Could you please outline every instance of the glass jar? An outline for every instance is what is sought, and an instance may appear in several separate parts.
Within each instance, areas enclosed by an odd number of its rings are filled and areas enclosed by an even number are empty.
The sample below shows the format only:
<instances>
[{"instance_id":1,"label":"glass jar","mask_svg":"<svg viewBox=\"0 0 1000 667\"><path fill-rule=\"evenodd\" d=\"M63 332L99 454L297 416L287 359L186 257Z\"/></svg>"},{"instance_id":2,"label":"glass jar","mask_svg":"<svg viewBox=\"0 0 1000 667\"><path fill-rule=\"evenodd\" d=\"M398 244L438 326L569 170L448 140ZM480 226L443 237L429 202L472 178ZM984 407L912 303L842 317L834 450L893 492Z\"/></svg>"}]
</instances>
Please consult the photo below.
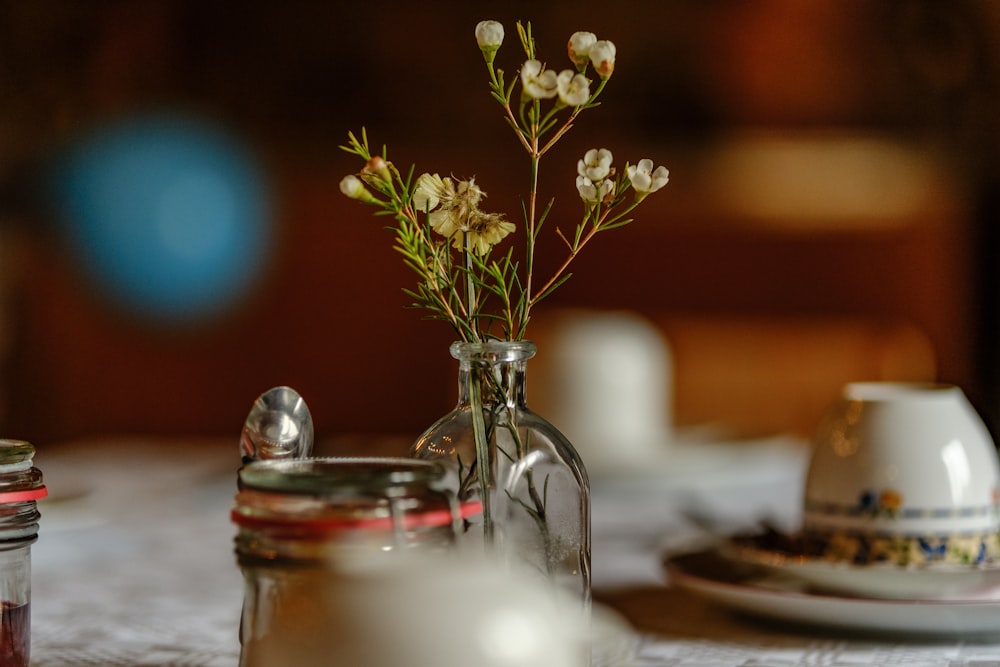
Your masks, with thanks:
<instances>
[{"instance_id":1,"label":"glass jar","mask_svg":"<svg viewBox=\"0 0 1000 667\"><path fill-rule=\"evenodd\" d=\"M463 516L480 511L476 504L461 505L443 485L444 469L433 463L393 458L309 458L305 459L263 460L248 464L239 471L239 488L231 516L238 529L235 552L246 582L240 633L242 667L285 664L295 656L321 656L336 636L337 618L343 615L330 592L351 578L351 569L394 552L451 548Z\"/></svg>"},{"instance_id":2,"label":"glass jar","mask_svg":"<svg viewBox=\"0 0 1000 667\"><path fill-rule=\"evenodd\" d=\"M25 441L0 439L0 665L7 667L28 667L30 657L31 546L37 539L40 516L36 501L48 495L41 471L32 465L35 448Z\"/></svg>"},{"instance_id":3,"label":"glass jar","mask_svg":"<svg viewBox=\"0 0 1000 667\"><path fill-rule=\"evenodd\" d=\"M457 407L432 425L413 445L409 454L417 459L443 462L449 472L450 483L460 501L479 503L484 510L464 523L465 535L542 574L577 594L587 608L591 598L590 490L587 474L581 458L566 437L554 426L529 408L526 401L526 363L537 351L533 342L492 341L481 343L456 342L450 347L452 356L459 361Z\"/></svg>"}]
</instances>

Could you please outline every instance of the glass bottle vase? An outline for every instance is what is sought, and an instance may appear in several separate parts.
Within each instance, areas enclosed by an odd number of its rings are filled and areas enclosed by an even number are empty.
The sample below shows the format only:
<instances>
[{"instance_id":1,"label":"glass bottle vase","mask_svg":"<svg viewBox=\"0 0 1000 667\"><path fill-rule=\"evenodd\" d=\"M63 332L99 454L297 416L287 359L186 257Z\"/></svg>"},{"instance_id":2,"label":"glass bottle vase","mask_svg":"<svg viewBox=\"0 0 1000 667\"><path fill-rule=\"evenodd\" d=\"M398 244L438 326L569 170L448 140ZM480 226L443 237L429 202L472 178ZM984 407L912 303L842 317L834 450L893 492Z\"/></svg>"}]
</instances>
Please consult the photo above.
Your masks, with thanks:
<instances>
[{"instance_id":1,"label":"glass bottle vase","mask_svg":"<svg viewBox=\"0 0 1000 667\"><path fill-rule=\"evenodd\" d=\"M576 594L589 607L591 595L590 548L590 494L587 474L581 458L568 440L557 428L527 407L525 385L527 361L536 353L535 345L527 341L491 341L479 343L453 342L450 354L459 361L457 406L423 433L409 450L414 458L443 461L460 502L479 502L484 511L465 519L462 542L473 540L532 569Z\"/></svg>"}]
</instances>

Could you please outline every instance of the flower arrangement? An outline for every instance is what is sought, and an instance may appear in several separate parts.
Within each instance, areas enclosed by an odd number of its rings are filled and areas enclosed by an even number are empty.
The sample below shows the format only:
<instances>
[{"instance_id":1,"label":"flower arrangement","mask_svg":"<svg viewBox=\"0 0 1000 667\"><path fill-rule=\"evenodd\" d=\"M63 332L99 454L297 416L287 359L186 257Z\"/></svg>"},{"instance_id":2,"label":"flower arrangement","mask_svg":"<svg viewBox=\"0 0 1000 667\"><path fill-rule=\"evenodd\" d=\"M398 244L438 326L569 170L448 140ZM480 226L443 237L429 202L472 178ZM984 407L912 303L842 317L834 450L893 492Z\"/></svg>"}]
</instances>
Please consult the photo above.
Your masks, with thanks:
<instances>
[{"instance_id":1,"label":"flower arrangement","mask_svg":"<svg viewBox=\"0 0 1000 667\"><path fill-rule=\"evenodd\" d=\"M576 185L583 207L579 223L567 233L557 227L554 232L565 248L565 257L545 279L536 274L535 247L554 203L539 206L539 163L585 111L595 107L615 69L616 45L589 32L574 32L566 49L572 66L557 72L538 59L530 23L516 27L526 59L511 82L494 62L504 39L504 27L496 21L481 21L476 28L476 38L487 67L492 98L501 105L506 122L530 160L530 185L523 202L523 254L504 242L517 231L517 226L500 214L484 210L485 194L476 180L396 169L385 151L373 154L364 128L359 137L352 133L343 149L365 161L360 172L344 177L339 185L344 195L375 206L377 215L392 216L395 248L418 277L415 288L403 290L432 318L448 322L461 340L451 346L459 367L460 404L423 433L410 449L410 457L449 461L458 500L479 502L482 513L465 521L465 533L481 530L486 546L502 550L576 590L586 606L590 598L589 483L580 457L559 430L523 406L524 361L534 355L534 345L524 340L532 309L571 277L568 269L576 257L598 234L632 223L631 212L649 195L668 183L668 170L645 159L616 170L610 150L592 148L577 162Z\"/></svg>"},{"instance_id":2,"label":"flower arrangement","mask_svg":"<svg viewBox=\"0 0 1000 667\"><path fill-rule=\"evenodd\" d=\"M600 40L591 32L576 32L568 39L567 50L572 67L556 72L538 59L530 23L516 27L526 58L514 80L508 82L494 61L505 37L502 24L493 20L479 22L474 33L487 67L491 95L502 107L506 121L530 159L530 186L522 206L524 221L524 253L519 257L510 246L503 253L497 248L517 227L500 214L482 210L486 194L474 180L424 173L415 179L413 167L404 175L389 160L385 147L379 155L372 152L364 128L360 137L351 132L343 149L365 161L361 172L343 177L339 187L346 196L378 207L377 213L394 217L395 248L418 277L416 288L404 290L416 306L430 312L430 317L448 322L463 342L524 339L532 308L570 278L569 265L596 235L631 223L630 213L649 195L668 183L669 171L645 158L619 172L614 166L612 153L604 148L589 149L577 165L576 186L583 204L582 218L570 234L554 230L565 246L565 258L545 280L538 279L534 258L536 243L553 205L539 206L538 183L540 161L585 111L595 107L615 69L616 47L610 40Z\"/></svg>"}]
</instances>

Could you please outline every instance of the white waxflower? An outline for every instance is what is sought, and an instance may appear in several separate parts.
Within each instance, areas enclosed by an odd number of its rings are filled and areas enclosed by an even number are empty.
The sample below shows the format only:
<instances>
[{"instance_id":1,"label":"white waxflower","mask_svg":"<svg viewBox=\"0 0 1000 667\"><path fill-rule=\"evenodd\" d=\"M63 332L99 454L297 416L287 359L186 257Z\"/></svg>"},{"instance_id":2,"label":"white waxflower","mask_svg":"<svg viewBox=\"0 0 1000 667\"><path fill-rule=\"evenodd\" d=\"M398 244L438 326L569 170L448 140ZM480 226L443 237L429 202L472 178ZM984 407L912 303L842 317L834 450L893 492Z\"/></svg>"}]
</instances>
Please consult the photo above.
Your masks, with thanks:
<instances>
[{"instance_id":1,"label":"white waxflower","mask_svg":"<svg viewBox=\"0 0 1000 667\"><path fill-rule=\"evenodd\" d=\"M594 43L596 43L597 39L594 33L589 32L577 31L569 38L567 47L569 58L576 66L581 67L586 65L590 60L589 52Z\"/></svg>"},{"instance_id":2,"label":"white waxflower","mask_svg":"<svg viewBox=\"0 0 1000 667\"><path fill-rule=\"evenodd\" d=\"M609 176L613 159L612 153L607 149L602 148L600 149L591 149L586 152L584 158L578 161L578 175L586 177L593 182L601 181Z\"/></svg>"},{"instance_id":3,"label":"white waxflower","mask_svg":"<svg viewBox=\"0 0 1000 667\"><path fill-rule=\"evenodd\" d=\"M601 40L594 43L589 50L589 54L590 60L598 74L604 79L610 77L614 70L616 55L616 48L613 42L606 40Z\"/></svg>"},{"instance_id":4,"label":"white waxflower","mask_svg":"<svg viewBox=\"0 0 1000 667\"><path fill-rule=\"evenodd\" d=\"M609 179L602 180L596 183L583 175L578 175L576 181L576 186L581 197L585 203L592 206L600 202L609 194L613 191L614 186L614 182Z\"/></svg>"},{"instance_id":5,"label":"white waxflower","mask_svg":"<svg viewBox=\"0 0 1000 667\"><path fill-rule=\"evenodd\" d=\"M669 172L665 166L658 166L654 171L652 159L642 159L635 165L628 166L626 170L629 179L638 199L641 199L665 186L669 180Z\"/></svg>"},{"instance_id":6,"label":"white waxflower","mask_svg":"<svg viewBox=\"0 0 1000 667\"><path fill-rule=\"evenodd\" d=\"M473 179L457 182L447 176L443 178L436 174L425 173L418 177L412 200L414 208L419 211L429 211L428 222L434 231L451 240L453 247L460 250L465 247L466 236L475 253L483 256L497 243L514 230L515 226L496 214L486 214L479 209L479 204L486 195Z\"/></svg>"},{"instance_id":7,"label":"white waxflower","mask_svg":"<svg viewBox=\"0 0 1000 667\"><path fill-rule=\"evenodd\" d=\"M461 181L457 184L455 198L451 205L459 209L460 214L464 217L469 217L472 211L478 210L479 203L486 195L476 183L474 177L466 181Z\"/></svg>"},{"instance_id":8,"label":"white waxflower","mask_svg":"<svg viewBox=\"0 0 1000 667\"><path fill-rule=\"evenodd\" d=\"M424 173L418 178L412 201L414 208L419 211L432 211L437 208L442 201L448 202L455 197L455 188L451 178L442 178L437 174Z\"/></svg>"},{"instance_id":9,"label":"white waxflower","mask_svg":"<svg viewBox=\"0 0 1000 667\"><path fill-rule=\"evenodd\" d=\"M586 103L590 96L589 81L583 74L577 73L571 70L563 70L557 77L557 90L560 100L568 106L580 106Z\"/></svg>"},{"instance_id":10,"label":"white waxflower","mask_svg":"<svg viewBox=\"0 0 1000 667\"><path fill-rule=\"evenodd\" d=\"M378 187L378 181L385 185L391 184L392 174L389 163L380 156L377 155L370 158L362 170L361 174L365 181L372 185L372 180L376 181L376 187Z\"/></svg>"},{"instance_id":11,"label":"white waxflower","mask_svg":"<svg viewBox=\"0 0 1000 667\"><path fill-rule=\"evenodd\" d=\"M475 30L475 33L478 44L482 50L490 49L495 50L501 46L504 39L504 28L502 24L493 20L485 20L478 23Z\"/></svg>"},{"instance_id":12,"label":"white waxflower","mask_svg":"<svg viewBox=\"0 0 1000 667\"><path fill-rule=\"evenodd\" d=\"M543 70L541 61L536 60L527 60L521 68L521 76L524 92L530 97L536 99L546 99L554 97L558 91L557 74L552 70Z\"/></svg>"},{"instance_id":13,"label":"white waxflower","mask_svg":"<svg viewBox=\"0 0 1000 667\"><path fill-rule=\"evenodd\" d=\"M504 36L504 29L502 24L496 21L490 20L486 20L477 24L475 31L476 39L485 60L488 65L491 69L497 52L503 42Z\"/></svg>"},{"instance_id":14,"label":"white waxflower","mask_svg":"<svg viewBox=\"0 0 1000 667\"><path fill-rule=\"evenodd\" d=\"M468 229L462 233L468 235L469 245L476 254L484 257L491 249L508 235L516 230L516 226L498 214L488 214L479 212L469 220ZM465 237L457 235L454 242L454 247L463 247L465 243Z\"/></svg>"},{"instance_id":15,"label":"white waxflower","mask_svg":"<svg viewBox=\"0 0 1000 667\"><path fill-rule=\"evenodd\" d=\"M425 205L430 210L428 221L434 231L451 240L453 249L462 250L468 245L479 256L487 254L491 248L515 230L515 225L505 220L502 215L481 212L478 205L486 195L473 180L455 182L449 178L441 178L436 175L423 174L418 180L413 199L414 206Z\"/></svg>"},{"instance_id":16,"label":"white waxflower","mask_svg":"<svg viewBox=\"0 0 1000 667\"><path fill-rule=\"evenodd\" d=\"M346 175L340 182L340 189L342 193L350 198L365 201L373 201L374 198L365 186L361 179L354 175Z\"/></svg>"}]
</instances>

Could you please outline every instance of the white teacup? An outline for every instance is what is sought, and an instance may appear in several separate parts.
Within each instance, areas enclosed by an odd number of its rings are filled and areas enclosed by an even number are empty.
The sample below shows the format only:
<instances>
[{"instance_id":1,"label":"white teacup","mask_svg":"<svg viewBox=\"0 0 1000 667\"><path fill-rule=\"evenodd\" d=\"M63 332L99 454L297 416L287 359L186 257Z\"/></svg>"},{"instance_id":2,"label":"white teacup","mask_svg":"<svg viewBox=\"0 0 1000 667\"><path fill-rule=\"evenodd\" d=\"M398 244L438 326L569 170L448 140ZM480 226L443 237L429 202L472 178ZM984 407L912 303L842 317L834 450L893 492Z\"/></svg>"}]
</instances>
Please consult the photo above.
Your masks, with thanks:
<instances>
[{"instance_id":1,"label":"white teacup","mask_svg":"<svg viewBox=\"0 0 1000 667\"><path fill-rule=\"evenodd\" d=\"M872 382L848 384L820 427L806 478L802 532L826 558L859 564L882 563L925 566L985 563L1000 559L998 540L1000 469L996 448L985 426L958 386Z\"/></svg>"},{"instance_id":2,"label":"white teacup","mask_svg":"<svg viewBox=\"0 0 1000 667\"><path fill-rule=\"evenodd\" d=\"M671 414L673 367L669 345L661 332L652 322L633 312L566 309L557 312L538 322L542 336L535 339L539 346L539 353L531 370L530 405L565 433L585 462L589 473L596 474L641 470L658 462L669 447L672 428Z\"/></svg>"}]
</instances>

